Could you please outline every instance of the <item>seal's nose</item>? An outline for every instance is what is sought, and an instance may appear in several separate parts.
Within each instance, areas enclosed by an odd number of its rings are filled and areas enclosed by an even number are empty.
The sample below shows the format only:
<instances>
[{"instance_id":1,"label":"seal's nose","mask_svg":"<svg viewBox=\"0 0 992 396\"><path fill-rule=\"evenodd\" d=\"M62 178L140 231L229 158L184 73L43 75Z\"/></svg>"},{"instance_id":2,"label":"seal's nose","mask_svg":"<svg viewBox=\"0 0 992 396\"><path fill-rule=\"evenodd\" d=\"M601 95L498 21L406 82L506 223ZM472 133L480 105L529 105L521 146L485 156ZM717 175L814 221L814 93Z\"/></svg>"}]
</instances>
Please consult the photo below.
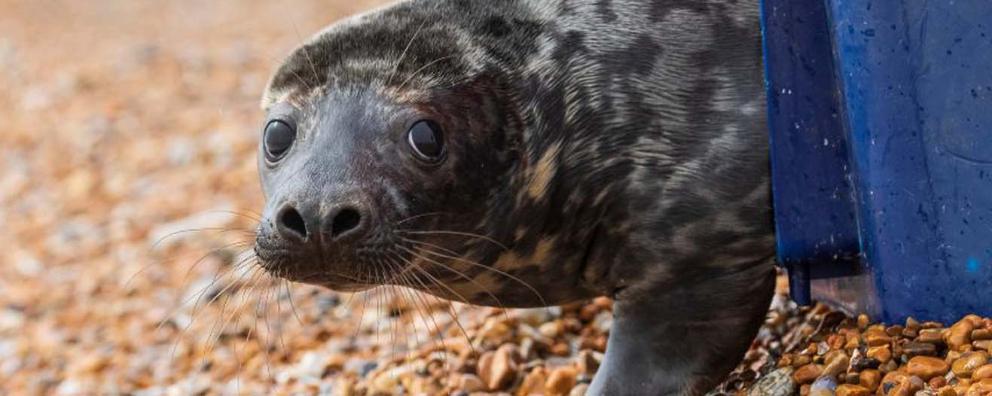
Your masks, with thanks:
<instances>
[{"instance_id":1,"label":"seal's nose","mask_svg":"<svg viewBox=\"0 0 992 396\"><path fill-rule=\"evenodd\" d=\"M294 206L286 204L279 212L277 216L277 230L282 237L291 240L302 241L309 239L310 230L314 229L312 225L312 219L308 222Z\"/></svg>"},{"instance_id":2,"label":"seal's nose","mask_svg":"<svg viewBox=\"0 0 992 396\"><path fill-rule=\"evenodd\" d=\"M322 233L322 237L327 239L323 243L336 242L341 242L358 238L364 233L363 211L359 206L350 204L336 205L322 217L314 211L302 211L290 204L286 204L278 211L276 226L280 235L287 240L298 242L315 242L316 233Z\"/></svg>"},{"instance_id":3,"label":"seal's nose","mask_svg":"<svg viewBox=\"0 0 992 396\"><path fill-rule=\"evenodd\" d=\"M327 224L330 224L329 235L332 240L339 240L355 238L362 233L363 229L362 215L360 210L354 207L342 205L333 209L329 214Z\"/></svg>"}]
</instances>

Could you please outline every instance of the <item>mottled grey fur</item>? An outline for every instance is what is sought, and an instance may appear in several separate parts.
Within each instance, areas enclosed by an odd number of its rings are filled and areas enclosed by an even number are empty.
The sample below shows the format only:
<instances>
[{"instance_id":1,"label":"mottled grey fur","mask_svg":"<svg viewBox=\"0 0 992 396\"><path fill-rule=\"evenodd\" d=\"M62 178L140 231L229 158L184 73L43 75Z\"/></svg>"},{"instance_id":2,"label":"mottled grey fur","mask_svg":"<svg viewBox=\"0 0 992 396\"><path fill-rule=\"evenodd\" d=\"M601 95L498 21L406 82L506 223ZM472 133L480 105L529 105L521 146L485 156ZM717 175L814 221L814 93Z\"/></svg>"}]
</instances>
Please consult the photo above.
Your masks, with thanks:
<instances>
[{"instance_id":1,"label":"mottled grey fur","mask_svg":"<svg viewBox=\"0 0 992 396\"><path fill-rule=\"evenodd\" d=\"M606 358L589 391L595 395L698 394L710 388L737 364L762 320L774 286L771 259L774 251L757 0L411 0L335 24L292 53L271 80L262 104L272 117L291 117L300 125L298 141L279 165L259 160L267 203L256 249L267 269L280 275L347 291L387 282L417 288L443 297L486 305L531 306L563 303L605 294L617 300ZM279 237L272 219L287 204L317 219L345 204L362 209L363 237L345 242L318 241L302 247ZM403 133L418 118L436 119L446 130L449 157L438 167L424 167L407 158Z\"/></svg>"}]
</instances>

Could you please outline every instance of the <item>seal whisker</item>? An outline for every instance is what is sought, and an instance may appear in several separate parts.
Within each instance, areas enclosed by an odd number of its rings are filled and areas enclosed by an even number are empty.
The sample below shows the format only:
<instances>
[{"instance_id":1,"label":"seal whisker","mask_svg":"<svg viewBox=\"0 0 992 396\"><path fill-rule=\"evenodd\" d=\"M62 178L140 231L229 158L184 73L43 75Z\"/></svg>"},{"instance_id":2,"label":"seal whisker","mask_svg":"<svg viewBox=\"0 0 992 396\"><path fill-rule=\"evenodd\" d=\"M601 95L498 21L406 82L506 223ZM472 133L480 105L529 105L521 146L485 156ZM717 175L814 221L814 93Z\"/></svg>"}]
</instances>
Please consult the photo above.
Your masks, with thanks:
<instances>
[{"instance_id":1,"label":"seal whisker","mask_svg":"<svg viewBox=\"0 0 992 396\"><path fill-rule=\"evenodd\" d=\"M253 242L249 241L238 241L226 244L210 250L193 263L188 270L183 280L183 286L188 281L188 277L191 271L203 260L215 253L229 248L246 246ZM145 265L129 277L123 285L123 289L128 289L134 280L145 271L155 265L160 265L169 263L175 261L175 259L171 260L154 261Z\"/></svg>"},{"instance_id":2,"label":"seal whisker","mask_svg":"<svg viewBox=\"0 0 992 396\"><path fill-rule=\"evenodd\" d=\"M313 77L319 81L320 77L312 58L308 50L306 43L300 47L310 67L313 74ZM293 24L294 31L300 41L303 41L297 26L294 22ZM308 89L312 89L306 81L307 80L303 80L304 84L308 84Z\"/></svg>"},{"instance_id":3,"label":"seal whisker","mask_svg":"<svg viewBox=\"0 0 992 396\"><path fill-rule=\"evenodd\" d=\"M422 316L429 316L434 324L435 330L437 333L441 333L441 329L434 317L429 305L423 298L422 294L415 290L416 287L411 280L412 274L407 274L400 271L402 269L403 265L397 262L391 257L387 257L387 261L392 269L395 271L399 271L403 284L407 286L406 289L412 297L411 300L416 304L418 297L420 303L424 306L422 311L418 305L418 311L426 328L430 331L430 327Z\"/></svg>"},{"instance_id":4,"label":"seal whisker","mask_svg":"<svg viewBox=\"0 0 992 396\"><path fill-rule=\"evenodd\" d=\"M290 282L284 279L280 282L284 287L288 301L294 315L300 325L304 324L297 310L294 302L292 296L292 292L290 289Z\"/></svg>"},{"instance_id":5,"label":"seal whisker","mask_svg":"<svg viewBox=\"0 0 992 396\"><path fill-rule=\"evenodd\" d=\"M397 230L397 233L401 234L424 235L448 235L461 236L484 240L494 244L506 251L510 250L508 247L492 238L487 236L465 232L442 230L431 230L427 231L423 230Z\"/></svg>"},{"instance_id":6,"label":"seal whisker","mask_svg":"<svg viewBox=\"0 0 992 396\"><path fill-rule=\"evenodd\" d=\"M448 212L431 212L427 213L411 216L397 222L393 223L394 227L398 226L410 221L420 218L429 216L440 215L448 214Z\"/></svg>"},{"instance_id":7,"label":"seal whisker","mask_svg":"<svg viewBox=\"0 0 992 396\"><path fill-rule=\"evenodd\" d=\"M436 252L426 248L420 247L416 247L421 251L436 256L460 262L479 268L490 271L508 278L522 285L528 289L539 299L541 303L547 306L546 301L539 291L527 282L519 278L499 269L453 255L448 255ZM442 250L448 250L427 242L412 240L404 238L404 240L410 243L417 244L429 247L438 248ZM455 254L449 250L448 252Z\"/></svg>"},{"instance_id":8,"label":"seal whisker","mask_svg":"<svg viewBox=\"0 0 992 396\"><path fill-rule=\"evenodd\" d=\"M409 253L424 260L441 267L453 273L457 276L469 282L482 290L495 301L496 305L501 309L505 309L505 308L499 299L486 287L479 283L474 279L462 272L416 253L416 252L400 247ZM410 240L411 243L418 242ZM419 249L421 248L413 247Z\"/></svg>"},{"instance_id":9,"label":"seal whisker","mask_svg":"<svg viewBox=\"0 0 992 396\"><path fill-rule=\"evenodd\" d=\"M410 278L415 276L415 274L402 275L406 280L405 282L410 286L404 290L410 295L411 300L417 308L417 312L427 331L429 332L428 339L432 338L430 334L432 330L424 317L429 317L434 326L433 332L444 350L448 350L444 336L444 332L436 319L430 304L426 299L425 295L417 291ZM446 368L449 363L447 358L447 354L444 354L444 364ZM416 330L414 333L417 343L420 343ZM395 268L401 265L391 261ZM456 317L452 317L453 321L458 319ZM419 306L417 303L419 300Z\"/></svg>"},{"instance_id":10,"label":"seal whisker","mask_svg":"<svg viewBox=\"0 0 992 396\"><path fill-rule=\"evenodd\" d=\"M178 235L197 232L217 231L222 235L231 232L238 232L246 234L253 235L255 231L248 229L244 229L228 227L201 227L199 228L195 228L179 230L171 232L158 238L151 244L150 249L155 250L162 243L168 239Z\"/></svg>"},{"instance_id":11,"label":"seal whisker","mask_svg":"<svg viewBox=\"0 0 992 396\"><path fill-rule=\"evenodd\" d=\"M191 299L196 301L192 309L191 318L176 337L176 341L174 342L170 352L170 359L173 361L180 342L185 336L195 322L199 315L200 309L198 306L200 298L218 282L222 278L233 271L247 261L247 257L235 265L220 271L215 275L211 282L188 299L184 300L178 304L171 312L164 317L156 327L156 331L160 330L162 326L172 318L178 310L190 302ZM220 297L227 288L224 288L207 303L203 306L205 307Z\"/></svg>"},{"instance_id":12,"label":"seal whisker","mask_svg":"<svg viewBox=\"0 0 992 396\"><path fill-rule=\"evenodd\" d=\"M427 63L416 70L397 88L397 91L402 91L404 87L416 77L420 72L425 70L429 67L442 61L456 57L453 55L449 55L447 56L441 57Z\"/></svg>"},{"instance_id":13,"label":"seal whisker","mask_svg":"<svg viewBox=\"0 0 992 396\"><path fill-rule=\"evenodd\" d=\"M212 353L215 346L220 337L218 329L223 327L225 320L225 313L228 305L233 297L229 294L222 293L218 293L218 296L225 295L221 304L220 313L218 317L210 327L207 338L208 340L208 344L201 360L201 364L204 364L208 358ZM226 286L224 290L229 290ZM233 281L229 286L234 284Z\"/></svg>"},{"instance_id":14,"label":"seal whisker","mask_svg":"<svg viewBox=\"0 0 992 396\"><path fill-rule=\"evenodd\" d=\"M174 308L170 310L157 325L155 330L159 331L165 324L170 321L177 312L188 303L195 301L191 320L184 328L179 335L180 339L192 325L196 318L199 311L197 307L201 298L222 278L242 265L242 262L247 261L248 257L234 265L220 270L214 276L212 281L188 298L178 302Z\"/></svg>"},{"instance_id":15,"label":"seal whisker","mask_svg":"<svg viewBox=\"0 0 992 396\"><path fill-rule=\"evenodd\" d=\"M392 78L394 77L406 56L409 50L427 23L429 19L424 19L420 25L411 37L395 64L393 69L389 76L387 77L385 85L388 86L391 82Z\"/></svg>"},{"instance_id":16,"label":"seal whisker","mask_svg":"<svg viewBox=\"0 0 992 396\"><path fill-rule=\"evenodd\" d=\"M460 298L467 302L465 298L446 285L428 272L411 261L407 261L409 267L413 268L417 271L426 276L429 281L448 290ZM471 348L475 353L475 349L467 332L454 312L452 307L449 303L449 308L451 317L462 333ZM420 278L414 274L413 278L418 281L421 286L427 291L428 287Z\"/></svg>"}]
</instances>

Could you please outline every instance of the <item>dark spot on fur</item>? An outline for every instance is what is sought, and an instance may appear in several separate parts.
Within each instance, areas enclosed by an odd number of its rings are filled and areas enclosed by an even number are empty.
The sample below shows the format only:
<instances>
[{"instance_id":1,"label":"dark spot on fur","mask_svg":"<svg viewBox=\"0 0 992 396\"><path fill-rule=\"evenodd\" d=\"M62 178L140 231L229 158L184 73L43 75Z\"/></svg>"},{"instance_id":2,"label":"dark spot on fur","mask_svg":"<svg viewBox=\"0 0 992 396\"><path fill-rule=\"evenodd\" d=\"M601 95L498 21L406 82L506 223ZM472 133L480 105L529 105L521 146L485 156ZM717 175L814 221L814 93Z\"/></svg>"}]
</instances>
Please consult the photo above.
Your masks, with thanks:
<instances>
[{"instance_id":1,"label":"dark spot on fur","mask_svg":"<svg viewBox=\"0 0 992 396\"><path fill-rule=\"evenodd\" d=\"M597 11L602 18L603 18L604 22L611 22L615 21L618 17L613 10L612 0L598 0L596 4L597 6Z\"/></svg>"},{"instance_id":2,"label":"dark spot on fur","mask_svg":"<svg viewBox=\"0 0 992 396\"><path fill-rule=\"evenodd\" d=\"M485 21L480 29L480 34L496 37L500 37L510 33L510 28L504 19L498 16L494 16L489 18Z\"/></svg>"}]
</instances>

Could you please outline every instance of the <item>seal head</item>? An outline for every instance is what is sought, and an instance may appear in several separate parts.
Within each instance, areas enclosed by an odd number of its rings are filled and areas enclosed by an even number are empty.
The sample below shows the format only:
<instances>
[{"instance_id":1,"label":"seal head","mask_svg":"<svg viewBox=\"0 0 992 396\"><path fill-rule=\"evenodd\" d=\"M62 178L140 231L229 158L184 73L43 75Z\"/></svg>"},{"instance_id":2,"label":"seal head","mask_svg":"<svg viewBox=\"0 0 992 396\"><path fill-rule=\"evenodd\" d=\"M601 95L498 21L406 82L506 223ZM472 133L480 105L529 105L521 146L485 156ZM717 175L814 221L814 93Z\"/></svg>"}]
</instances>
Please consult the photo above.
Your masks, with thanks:
<instances>
[{"instance_id":1,"label":"seal head","mask_svg":"<svg viewBox=\"0 0 992 396\"><path fill-rule=\"evenodd\" d=\"M321 33L293 53L271 80L263 105L267 114L259 149L259 168L267 203L257 235L256 251L264 267L276 275L346 291L393 283L419 289L450 299L496 306L537 306L572 301L598 294L580 281L583 249L557 250L555 241L545 238L552 215L549 187L557 167L559 147L525 147L526 112L514 76L503 72L506 60L478 54L485 50L471 46L461 30L441 23L437 16L408 4L381 13L359 16ZM525 30L509 32L510 26L490 26L491 33L509 39L508 54L514 40L533 40L537 25L518 22ZM588 229L578 229L576 246L587 239ZM479 22L504 19L478 15Z\"/></svg>"}]
</instances>

